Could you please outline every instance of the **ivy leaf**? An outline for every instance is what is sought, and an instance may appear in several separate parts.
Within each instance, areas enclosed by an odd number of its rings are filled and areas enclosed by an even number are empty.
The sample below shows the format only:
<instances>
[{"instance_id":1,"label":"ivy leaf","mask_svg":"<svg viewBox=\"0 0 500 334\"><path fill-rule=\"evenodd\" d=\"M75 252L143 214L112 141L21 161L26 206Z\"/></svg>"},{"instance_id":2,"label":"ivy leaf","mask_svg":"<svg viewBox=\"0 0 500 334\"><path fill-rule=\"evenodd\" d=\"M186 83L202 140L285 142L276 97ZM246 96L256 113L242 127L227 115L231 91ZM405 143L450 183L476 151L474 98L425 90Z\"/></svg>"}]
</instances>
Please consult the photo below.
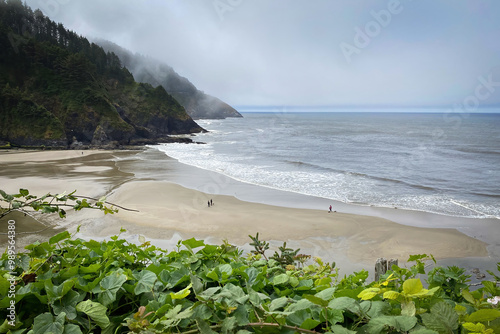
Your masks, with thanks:
<instances>
[{"instance_id":1,"label":"ivy leaf","mask_svg":"<svg viewBox=\"0 0 500 334\"><path fill-rule=\"evenodd\" d=\"M152 291L155 282L156 282L157 278L156 274L150 271L146 270L142 270L141 272L133 274L136 279L138 279L138 281L134 289L134 293L137 295L143 293Z\"/></svg>"},{"instance_id":2,"label":"ivy leaf","mask_svg":"<svg viewBox=\"0 0 500 334\"><path fill-rule=\"evenodd\" d=\"M57 301L52 305L55 315L58 315L64 312L69 320L73 320L77 317L76 308L77 303L79 302L81 297L79 293L71 289L61 300Z\"/></svg>"},{"instance_id":3,"label":"ivy leaf","mask_svg":"<svg viewBox=\"0 0 500 334\"><path fill-rule=\"evenodd\" d=\"M67 324L64 326L64 330L63 334L83 334L79 326L74 324Z\"/></svg>"},{"instance_id":4,"label":"ivy leaf","mask_svg":"<svg viewBox=\"0 0 500 334\"><path fill-rule=\"evenodd\" d=\"M77 311L85 313L88 316L100 327L103 329L107 327L110 323L109 319L106 314L107 308L103 305L97 302L94 302L90 300L86 300L77 304L76 309Z\"/></svg>"},{"instance_id":5,"label":"ivy leaf","mask_svg":"<svg viewBox=\"0 0 500 334\"><path fill-rule=\"evenodd\" d=\"M102 290L99 294L99 302L106 306L112 303L116 300L116 295L118 291L127 280L127 276L120 271L115 271L101 280L100 285Z\"/></svg>"},{"instance_id":6,"label":"ivy leaf","mask_svg":"<svg viewBox=\"0 0 500 334\"><path fill-rule=\"evenodd\" d=\"M53 315L50 313L44 313L39 315L34 319L33 330L34 334L43 334L48 333L59 334L63 334L64 329L65 315L66 314L62 313L54 319Z\"/></svg>"}]
</instances>

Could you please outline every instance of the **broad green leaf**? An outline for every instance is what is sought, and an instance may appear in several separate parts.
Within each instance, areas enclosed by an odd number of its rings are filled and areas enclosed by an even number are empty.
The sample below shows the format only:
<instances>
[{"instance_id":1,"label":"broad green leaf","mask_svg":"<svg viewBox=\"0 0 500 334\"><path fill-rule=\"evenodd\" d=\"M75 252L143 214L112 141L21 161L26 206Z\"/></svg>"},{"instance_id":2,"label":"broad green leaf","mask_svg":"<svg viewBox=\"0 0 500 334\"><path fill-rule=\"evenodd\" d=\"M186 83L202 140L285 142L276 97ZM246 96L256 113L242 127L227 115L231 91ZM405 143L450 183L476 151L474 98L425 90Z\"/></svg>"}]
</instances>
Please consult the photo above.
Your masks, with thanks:
<instances>
[{"instance_id":1,"label":"broad green leaf","mask_svg":"<svg viewBox=\"0 0 500 334\"><path fill-rule=\"evenodd\" d=\"M332 330L334 334L355 334L358 332L350 330L340 325L335 325L331 327L331 331Z\"/></svg>"},{"instance_id":2,"label":"broad green leaf","mask_svg":"<svg viewBox=\"0 0 500 334\"><path fill-rule=\"evenodd\" d=\"M194 238L190 238L192 239L188 239L181 242L184 246L191 247L189 248L193 249L204 246L205 244L203 240L197 240Z\"/></svg>"},{"instance_id":3,"label":"broad green leaf","mask_svg":"<svg viewBox=\"0 0 500 334\"><path fill-rule=\"evenodd\" d=\"M467 300L470 303L474 305L476 301L475 302L475 298L472 295L468 290L462 290L462 295L466 301Z\"/></svg>"},{"instance_id":4,"label":"broad green leaf","mask_svg":"<svg viewBox=\"0 0 500 334\"><path fill-rule=\"evenodd\" d=\"M198 294L202 292L204 287L202 281L198 277L191 274L190 275L191 284L193 285L193 290L195 294Z\"/></svg>"},{"instance_id":5,"label":"broad green leaf","mask_svg":"<svg viewBox=\"0 0 500 334\"><path fill-rule=\"evenodd\" d=\"M401 310L401 315L408 316L410 317L415 316L416 312L416 309L415 304L413 301L409 301L407 302L403 302L401 305L402 309Z\"/></svg>"},{"instance_id":6,"label":"broad green leaf","mask_svg":"<svg viewBox=\"0 0 500 334\"><path fill-rule=\"evenodd\" d=\"M272 311L274 311L280 308L285 307L288 303L288 298L286 297L282 297L280 298L274 299L269 306L269 310Z\"/></svg>"},{"instance_id":7,"label":"broad green leaf","mask_svg":"<svg viewBox=\"0 0 500 334\"><path fill-rule=\"evenodd\" d=\"M329 303L328 301L318 297L314 295L310 295L306 294L302 297L312 302L313 303L322 307L327 307Z\"/></svg>"},{"instance_id":8,"label":"broad green leaf","mask_svg":"<svg viewBox=\"0 0 500 334\"><path fill-rule=\"evenodd\" d=\"M67 293L64 297L59 300L55 301L52 306L54 311L54 315L58 315L64 312L69 320L75 319L77 315L76 308L77 303L80 301L80 294L76 291L72 290Z\"/></svg>"},{"instance_id":9,"label":"broad green leaf","mask_svg":"<svg viewBox=\"0 0 500 334\"><path fill-rule=\"evenodd\" d=\"M143 293L152 291L155 282L156 282L157 278L156 274L150 271L146 270L142 270L142 271L138 273L134 273L134 276L138 281L133 292L137 295Z\"/></svg>"},{"instance_id":10,"label":"broad green leaf","mask_svg":"<svg viewBox=\"0 0 500 334\"><path fill-rule=\"evenodd\" d=\"M208 323L203 320L199 319L196 319L196 323L199 331L200 331L201 334L217 334L217 332L213 331L208 324Z\"/></svg>"},{"instance_id":11,"label":"broad green leaf","mask_svg":"<svg viewBox=\"0 0 500 334\"><path fill-rule=\"evenodd\" d=\"M315 306L316 305L306 299L301 299L295 303L290 305L287 309L287 311L292 312L311 308Z\"/></svg>"},{"instance_id":12,"label":"broad green leaf","mask_svg":"<svg viewBox=\"0 0 500 334\"><path fill-rule=\"evenodd\" d=\"M85 313L88 316L100 327L104 329L110 324L110 322L106 314L107 308L103 305L97 302L94 302L90 300L86 300L79 303L76 307L77 311Z\"/></svg>"},{"instance_id":13,"label":"broad green leaf","mask_svg":"<svg viewBox=\"0 0 500 334\"><path fill-rule=\"evenodd\" d=\"M482 309L475 312L474 312L467 317L467 321L475 323L476 322L483 322L492 321L500 317L500 310L496 309Z\"/></svg>"},{"instance_id":14,"label":"broad green leaf","mask_svg":"<svg viewBox=\"0 0 500 334\"><path fill-rule=\"evenodd\" d=\"M29 195L29 191L26 189L22 189L22 187L19 191L20 194L24 197L28 196Z\"/></svg>"},{"instance_id":15,"label":"broad green leaf","mask_svg":"<svg viewBox=\"0 0 500 334\"><path fill-rule=\"evenodd\" d=\"M289 283L293 288L294 286L294 288L298 286L300 282L298 278L293 276L292 275L289 279Z\"/></svg>"},{"instance_id":16,"label":"broad green leaf","mask_svg":"<svg viewBox=\"0 0 500 334\"><path fill-rule=\"evenodd\" d=\"M463 323L462 326L466 329L471 332L475 332L482 333L486 328L484 324L480 323L475 324L470 322L466 322L468 323Z\"/></svg>"},{"instance_id":17,"label":"broad green leaf","mask_svg":"<svg viewBox=\"0 0 500 334\"><path fill-rule=\"evenodd\" d=\"M358 294L358 298L362 299L363 300L369 300L375 297L376 296L380 293L380 288L367 288Z\"/></svg>"},{"instance_id":18,"label":"broad green leaf","mask_svg":"<svg viewBox=\"0 0 500 334\"><path fill-rule=\"evenodd\" d=\"M83 334L79 326L74 324L67 324L64 326L64 330L63 334Z\"/></svg>"},{"instance_id":19,"label":"broad green leaf","mask_svg":"<svg viewBox=\"0 0 500 334\"><path fill-rule=\"evenodd\" d=\"M365 313L371 318L373 318L388 314L388 313L390 309L390 304L382 301L365 301L361 302L360 306L364 313Z\"/></svg>"},{"instance_id":20,"label":"broad green leaf","mask_svg":"<svg viewBox=\"0 0 500 334\"><path fill-rule=\"evenodd\" d=\"M311 318L312 316L308 310L306 309L303 309L296 311L291 314L289 314L286 318L287 323L300 327L306 320Z\"/></svg>"},{"instance_id":21,"label":"broad green leaf","mask_svg":"<svg viewBox=\"0 0 500 334\"><path fill-rule=\"evenodd\" d=\"M334 309L329 309L327 310L328 316L328 321L332 326L338 323L343 323L344 321L343 311L342 310Z\"/></svg>"},{"instance_id":22,"label":"broad green leaf","mask_svg":"<svg viewBox=\"0 0 500 334\"><path fill-rule=\"evenodd\" d=\"M161 271L159 276L160 280L166 284L170 288L174 287L186 281L190 280L190 270L183 265L177 267L166 270Z\"/></svg>"},{"instance_id":23,"label":"broad green leaf","mask_svg":"<svg viewBox=\"0 0 500 334\"><path fill-rule=\"evenodd\" d=\"M191 283L184 289L178 292L174 293L170 293L171 298L174 299L183 299L187 297L190 294L190 290L192 286L192 283Z\"/></svg>"},{"instance_id":24,"label":"broad green leaf","mask_svg":"<svg viewBox=\"0 0 500 334\"><path fill-rule=\"evenodd\" d=\"M246 305L238 305L238 306L234 313L234 317L235 317L239 326L244 326L248 324L249 322L249 313L245 306Z\"/></svg>"},{"instance_id":25,"label":"broad green leaf","mask_svg":"<svg viewBox=\"0 0 500 334\"><path fill-rule=\"evenodd\" d=\"M213 314L212 310L205 304L199 304L193 308L194 314L193 312L193 317L195 318L199 318L204 320L208 320Z\"/></svg>"},{"instance_id":26,"label":"broad green leaf","mask_svg":"<svg viewBox=\"0 0 500 334\"><path fill-rule=\"evenodd\" d=\"M53 244L58 243L58 242L71 237L70 233L68 231L64 231L54 236L49 239L49 244Z\"/></svg>"},{"instance_id":27,"label":"broad green leaf","mask_svg":"<svg viewBox=\"0 0 500 334\"><path fill-rule=\"evenodd\" d=\"M223 278L231 275L233 271L231 265L227 264L223 264L218 267L220 272L221 272Z\"/></svg>"},{"instance_id":28,"label":"broad green leaf","mask_svg":"<svg viewBox=\"0 0 500 334\"><path fill-rule=\"evenodd\" d=\"M417 294L421 292L423 288L422 282L418 279L407 279L403 284L403 293L409 296Z\"/></svg>"},{"instance_id":29,"label":"broad green leaf","mask_svg":"<svg viewBox=\"0 0 500 334\"><path fill-rule=\"evenodd\" d=\"M330 301L328 307L334 309L347 310L353 313L358 314L359 314L360 310L359 303L355 300L349 297L340 297L334 299Z\"/></svg>"},{"instance_id":30,"label":"broad green leaf","mask_svg":"<svg viewBox=\"0 0 500 334\"><path fill-rule=\"evenodd\" d=\"M400 293L390 290L392 291L388 291L384 292L383 297L385 299L395 300L400 297Z\"/></svg>"},{"instance_id":31,"label":"broad green leaf","mask_svg":"<svg viewBox=\"0 0 500 334\"><path fill-rule=\"evenodd\" d=\"M275 276L273 279L273 285L281 285L286 284L289 280L289 276L286 274L282 274Z\"/></svg>"},{"instance_id":32,"label":"broad green leaf","mask_svg":"<svg viewBox=\"0 0 500 334\"><path fill-rule=\"evenodd\" d=\"M406 332L413 328L417 323L417 317L399 316L381 316L376 318L371 319L367 326L368 332L371 334L385 333L387 332L389 333L395 330L397 332Z\"/></svg>"},{"instance_id":33,"label":"broad green leaf","mask_svg":"<svg viewBox=\"0 0 500 334\"><path fill-rule=\"evenodd\" d=\"M34 319L33 330L34 334L63 334L64 330L65 315L66 314L62 313L54 319L51 313L44 313L39 315Z\"/></svg>"},{"instance_id":34,"label":"broad green leaf","mask_svg":"<svg viewBox=\"0 0 500 334\"><path fill-rule=\"evenodd\" d=\"M458 328L458 315L455 311L451 306L444 302L440 302L431 307L431 313L425 313L420 315L425 326L430 329L439 332L452 332Z\"/></svg>"},{"instance_id":35,"label":"broad green leaf","mask_svg":"<svg viewBox=\"0 0 500 334\"><path fill-rule=\"evenodd\" d=\"M116 295L118 291L127 280L127 276L120 271L115 271L101 280L100 285L102 290L99 294L98 301L105 306L106 306L112 303L116 300Z\"/></svg>"},{"instance_id":36,"label":"broad green leaf","mask_svg":"<svg viewBox=\"0 0 500 334\"><path fill-rule=\"evenodd\" d=\"M213 270L206 274L207 277L215 281L219 281L219 277L216 271L217 270Z\"/></svg>"},{"instance_id":37,"label":"broad green leaf","mask_svg":"<svg viewBox=\"0 0 500 334\"><path fill-rule=\"evenodd\" d=\"M219 287L211 287L198 294L198 299L204 300L208 300L212 298L215 294L219 292L222 289Z\"/></svg>"},{"instance_id":38,"label":"broad green leaf","mask_svg":"<svg viewBox=\"0 0 500 334\"><path fill-rule=\"evenodd\" d=\"M96 273L101 269L102 265L99 263L95 263L88 266L80 266L78 269L81 274L85 274Z\"/></svg>"},{"instance_id":39,"label":"broad green leaf","mask_svg":"<svg viewBox=\"0 0 500 334\"><path fill-rule=\"evenodd\" d=\"M222 324L222 328L221 326L222 333L232 333L234 328L237 326L237 321L235 317L227 317L223 320Z\"/></svg>"},{"instance_id":40,"label":"broad green leaf","mask_svg":"<svg viewBox=\"0 0 500 334\"><path fill-rule=\"evenodd\" d=\"M311 318L307 318L300 326L301 328L309 330L314 328L320 324L321 322L317 320Z\"/></svg>"},{"instance_id":41,"label":"broad green leaf","mask_svg":"<svg viewBox=\"0 0 500 334\"><path fill-rule=\"evenodd\" d=\"M439 334L438 332L433 330L422 327L417 329L418 325L414 329L410 331L410 334Z\"/></svg>"},{"instance_id":42,"label":"broad green leaf","mask_svg":"<svg viewBox=\"0 0 500 334\"><path fill-rule=\"evenodd\" d=\"M315 294L315 296L320 298L323 300L328 301L332 299L334 294L336 290L336 287L332 287L323 290Z\"/></svg>"}]
</instances>

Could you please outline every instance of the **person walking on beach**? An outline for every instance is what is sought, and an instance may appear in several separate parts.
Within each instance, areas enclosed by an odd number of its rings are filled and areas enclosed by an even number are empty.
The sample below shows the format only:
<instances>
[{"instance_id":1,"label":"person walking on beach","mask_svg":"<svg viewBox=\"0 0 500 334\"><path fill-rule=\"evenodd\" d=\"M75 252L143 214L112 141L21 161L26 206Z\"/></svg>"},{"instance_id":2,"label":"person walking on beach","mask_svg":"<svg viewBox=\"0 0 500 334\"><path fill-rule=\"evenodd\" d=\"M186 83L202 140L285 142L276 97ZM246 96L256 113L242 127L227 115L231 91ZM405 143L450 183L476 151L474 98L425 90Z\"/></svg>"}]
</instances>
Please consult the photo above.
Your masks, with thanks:
<instances>
[{"instance_id":1,"label":"person walking on beach","mask_svg":"<svg viewBox=\"0 0 500 334\"><path fill-rule=\"evenodd\" d=\"M329 212L327 213L331 213L332 211L332 205L330 205L329 208Z\"/></svg>"},{"instance_id":2,"label":"person walking on beach","mask_svg":"<svg viewBox=\"0 0 500 334\"><path fill-rule=\"evenodd\" d=\"M213 202L211 198L210 201L210 206L213 206Z\"/></svg>"},{"instance_id":3,"label":"person walking on beach","mask_svg":"<svg viewBox=\"0 0 500 334\"><path fill-rule=\"evenodd\" d=\"M208 201L208 207L210 207L210 201Z\"/></svg>"}]
</instances>

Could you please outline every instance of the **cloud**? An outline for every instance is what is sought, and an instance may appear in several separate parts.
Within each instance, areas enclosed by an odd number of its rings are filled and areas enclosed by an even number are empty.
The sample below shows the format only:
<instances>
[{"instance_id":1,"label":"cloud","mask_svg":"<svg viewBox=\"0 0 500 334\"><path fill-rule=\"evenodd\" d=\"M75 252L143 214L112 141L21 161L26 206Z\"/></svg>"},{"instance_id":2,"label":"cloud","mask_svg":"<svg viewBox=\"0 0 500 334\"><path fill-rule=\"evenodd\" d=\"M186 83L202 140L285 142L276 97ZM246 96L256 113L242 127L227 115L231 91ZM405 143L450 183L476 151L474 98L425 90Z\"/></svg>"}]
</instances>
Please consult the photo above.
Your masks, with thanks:
<instances>
[{"instance_id":1,"label":"cloud","mask_svg":"<svg viewBox=\"0 0 500 334\"><path fill-rule=\"evenodd\" d=\"M500 65L500 44L497 38L500 32L500 22L494 14L500 12L500 3L493 0L476 1L428 0L380 0L367 2L344 0L289 1L283 0L189 0L141 0L133 1L111 0L27 0L28 6L39 7L55 20L85 36L107 39L133 51L162 60L193 82L197 87L234 105L272 104L279 105L434 105L447 106L460 101L471 92L477 84L478 77L487 75L491 69ZM358 31L368 35L369 43L351 55L350 63L339 45L343 43L355 46ZM500 92L495 92L484 104L500 104ZM390 21L380 19L380 14L390 12Z\"/></svg>"}]
</instances>

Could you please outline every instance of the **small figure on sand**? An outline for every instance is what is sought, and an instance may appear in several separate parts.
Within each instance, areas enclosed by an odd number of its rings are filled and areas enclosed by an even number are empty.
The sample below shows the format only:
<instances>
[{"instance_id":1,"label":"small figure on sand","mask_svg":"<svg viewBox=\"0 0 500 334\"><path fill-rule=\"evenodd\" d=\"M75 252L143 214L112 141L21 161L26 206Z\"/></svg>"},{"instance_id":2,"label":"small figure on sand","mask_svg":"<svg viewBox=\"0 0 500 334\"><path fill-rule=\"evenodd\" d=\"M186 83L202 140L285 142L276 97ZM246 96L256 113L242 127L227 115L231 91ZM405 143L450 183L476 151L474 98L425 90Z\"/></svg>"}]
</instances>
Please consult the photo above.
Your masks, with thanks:
<instances>
[{"instance_id":1,"label":"small figure on sand","mask_svg":"<svg viewBox=\"0 0 500 334\"><path fill-rule=\"evenodd\" d=\"M210 207L211 203L210 205L210 201L208 201L208 207Z\"/></svg>"},{"instance_id":2,"label":"small figure on sand","mask_svg":"<svg viewBox=\"0 0 500 334\"><path fill-rule=\"evenodd\" d=\"M327 213L331 213L332 211L332 205L330 205L329 208L329 212Z\"/></svg>"},{"instance_id":3,"label":"small figure on sand","mask_svg":"<svg viewBox=\"0 0 500 334\"><path fill-rule=\"evenodd\" d=\"M210 206L213 206L213 202L211 198L210 201Z\"/></svg>"}]
</instances>

